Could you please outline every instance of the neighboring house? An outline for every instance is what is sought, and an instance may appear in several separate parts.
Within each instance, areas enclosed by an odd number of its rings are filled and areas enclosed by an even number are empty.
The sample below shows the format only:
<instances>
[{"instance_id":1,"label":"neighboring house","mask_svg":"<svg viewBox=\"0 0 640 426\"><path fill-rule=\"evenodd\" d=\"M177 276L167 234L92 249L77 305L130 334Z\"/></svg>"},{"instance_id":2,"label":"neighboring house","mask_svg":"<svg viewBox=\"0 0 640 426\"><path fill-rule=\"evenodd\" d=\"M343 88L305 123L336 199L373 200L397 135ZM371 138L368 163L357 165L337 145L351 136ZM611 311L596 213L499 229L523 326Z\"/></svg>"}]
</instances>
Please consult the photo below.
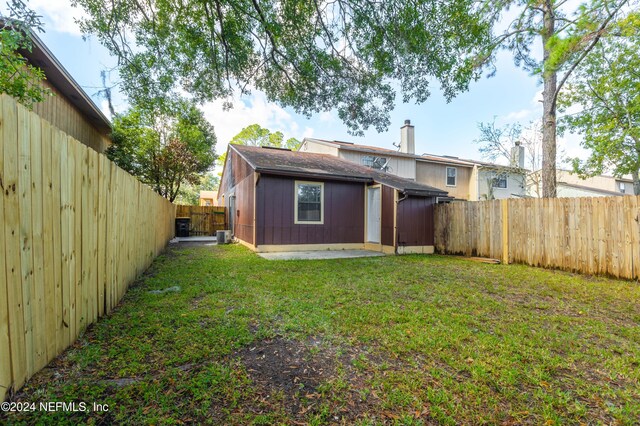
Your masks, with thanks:
<instances>
[{"instance_id":1,"label":"neighboring house","mask_svg":"<svg viewBox=\"0 0 640 426\"><path fill-rule=\"evenodd\" d=\"M450 156L440 156L428 154L415 155L415 129L407 119L402 127L399 151L372 146L340 141L332 141L305 137L298 151L328 154L358 164L380 170L446 191L452 197L463 200L480 200L484 199L518 197L526 196L526 172L524 168L524 149L521 145L514 147L513 155L519 167L508 167L490 163L463 159Z\"/></svg>"},{"instance_id":2,"label":"neighboring house","mask_svg":"<svg viewBox=\"0 0 640 426\"><path fill-rule=\"evenodd\" d=\"M272 251L366 249L390 253L432 253L434 246L434 204L441 200L450 200L445 191L364 166L357 165L332 155L300 152L268 147L255 147L231 144L228 149L218 194L218 203L227 207L229 227L239 241L254 250L262 252Z\"/></svg>"},{"instance_id":3,"label":"neighboring house","mask_svg":"<svg viewBox=\"0 0 640 426\"><path fill-rule=\"evenodd\" d=\"M217 191L200 191L199 196L199 205L202 206L216 206L217 204Z\"/></svg>"},{"instance_id":4,"label":"neighboring house","mask_svg":"<svg viewBox=\"0 0 640 426\"><path fill-rule=\"evenodd\" d=\"M33 111L59 129L86 145L101 153L110 145L111 123L94 103L91 99L36 35L32 35L32 52L22 50L21 54L33 65L42 69L46 76L46 80L41 83L44 87L48 87L55 96L46 97L44 101L34 104Z\"/></svg>"},{"instance_id":5,"label":"neighboring house","mask_svg":"<svg viewBox=\"0 0 640 426\"><path fill-rule=\"evenodd\" d=\"M617 178L612 176L602 175L595 176L582 179L576 174L568 170L557 169L556 187L558 197L598 197L609 196L634 195L633 180L626 178ZM530 179L533 183L530 187L530 196L539 197L542 192L542 187L539 170L530 174Z\"/></svg>"}]
</instances>

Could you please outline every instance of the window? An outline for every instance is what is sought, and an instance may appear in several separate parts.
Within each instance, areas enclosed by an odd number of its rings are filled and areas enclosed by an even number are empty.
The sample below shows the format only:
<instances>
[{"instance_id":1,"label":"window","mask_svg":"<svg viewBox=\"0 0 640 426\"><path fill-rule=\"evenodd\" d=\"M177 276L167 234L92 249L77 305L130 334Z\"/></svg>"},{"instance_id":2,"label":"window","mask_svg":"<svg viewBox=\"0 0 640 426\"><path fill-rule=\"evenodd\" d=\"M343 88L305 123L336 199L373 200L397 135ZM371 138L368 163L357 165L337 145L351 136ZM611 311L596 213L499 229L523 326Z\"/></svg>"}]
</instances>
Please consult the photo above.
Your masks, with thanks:
<instances>
[{"instance_id":1,"label":"window","mask_svg":"<svg viewBox=\"0 0 640 426\"><path fill-rule=\"evenodd\" d=\"M363 165L374 169L387 171L388 166L388 160L386 157L368 156L363 156L361 160L362 164Z\"/></svg>"},{"instance_id":2,"label":"window","mask_svg":"<svg viewBox=\"0 0 640 426\"><path fill-rule=\"evenodd\" d=\"M626 194L626 186L624 182L619 182L619 188L620 192L624 194L625 192Z\"/></svg>"},{"instance_id":3,"label":"window","mask_svg":"<svg viewBox=\"0 0 640 426\"><path fill-rule=\"evenodd\" d=\"M498 173L494 172L493 175L492 180L492 184L493 188L499 188L506 189L507 187L507 177L506 173Z\"/></svg>"},{"instance_id":4,"label":"window","mask_svg":"<svg viewBox=\"0 0 640 426\"><path fill-rule=\"evenodd\" d=\"M446 185L449 186L456 186L457 176L457 169L454 167L447 167L446 170Z\"/></svg>"},{"instance_id":5,"label":"window","mask_svg":"<svg viewBox=\"0 0 640 426\"><path fill-rule=\"evenodd\" d=\"M295 224L323 224L323 215L324 183L295 181Z\"/></svg>"}]
</instances>

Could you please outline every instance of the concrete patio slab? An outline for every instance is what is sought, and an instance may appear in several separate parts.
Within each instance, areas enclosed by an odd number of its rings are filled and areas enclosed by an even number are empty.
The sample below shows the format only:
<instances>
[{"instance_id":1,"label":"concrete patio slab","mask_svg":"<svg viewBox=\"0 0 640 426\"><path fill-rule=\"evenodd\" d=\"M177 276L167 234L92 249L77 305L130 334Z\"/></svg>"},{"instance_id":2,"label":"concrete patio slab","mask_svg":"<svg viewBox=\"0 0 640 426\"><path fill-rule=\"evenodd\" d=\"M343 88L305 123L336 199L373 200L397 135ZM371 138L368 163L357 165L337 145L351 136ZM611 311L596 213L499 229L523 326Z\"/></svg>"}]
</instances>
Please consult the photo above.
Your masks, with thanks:
<instances>
[{"instance_id":1,"label":"concrete patio slab","mask_svg":"<svg viewBox=\"0 0 640 426\"><path fill-rule=\"evenodd\" d=\"M307 251L285 252L256 253L260 256L268 260L318 260L331 259L350 258L369 257L384 256L385 254L379 252L364 250L325 250L321 251Z\"/></svg>"},{"instance_id":2,"label":"concrete patio slab","mask_svg":"<svg viewBox=\"0 0 640 426\"><path fill-rule=\"evenodd\" d=\"M188 237L177 237L171 240L170 243L183 242L215 242L217 241L216 236L192 236Z\"/></svg>"}]
</instances>

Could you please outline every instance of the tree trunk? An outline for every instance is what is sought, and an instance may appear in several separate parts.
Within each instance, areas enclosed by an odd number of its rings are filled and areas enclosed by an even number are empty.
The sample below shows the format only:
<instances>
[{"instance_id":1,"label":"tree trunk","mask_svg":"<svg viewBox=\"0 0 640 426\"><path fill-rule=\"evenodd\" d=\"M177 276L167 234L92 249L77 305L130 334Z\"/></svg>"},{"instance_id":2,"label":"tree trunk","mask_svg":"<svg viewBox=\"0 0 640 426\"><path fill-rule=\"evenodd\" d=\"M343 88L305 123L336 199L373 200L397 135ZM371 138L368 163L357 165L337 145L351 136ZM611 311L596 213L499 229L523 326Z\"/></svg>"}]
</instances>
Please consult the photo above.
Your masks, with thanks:
<instances>
[{"instance_id":1,"label":"tree trunk","mask_svg":"<svg viewBox=\"0 0 640 426\"><path fill-rule=\"evenodd\" d=\"M640 195L640 175L638 170L636 170L632 172L632 177L633 183L634 195Z\"/></svg>"},{"instance_id":2,"label":"tree trunk","mask_svg":"<svg viewBox=\"0 0 640 426\"><path fill-rule=\"evenodd\" d=\"M543 80L544 84L543 97L542 168L542 177L543 197L548 198L556 197L556 139L557 129L555 96L557 88L557 71L547 69L547 63L550 53L548 46L548 42L555 32L555 19L553 7L550 1L548 0L544 4L544 30L542 34L543 50Z\"/></svg>"}]
</instances>

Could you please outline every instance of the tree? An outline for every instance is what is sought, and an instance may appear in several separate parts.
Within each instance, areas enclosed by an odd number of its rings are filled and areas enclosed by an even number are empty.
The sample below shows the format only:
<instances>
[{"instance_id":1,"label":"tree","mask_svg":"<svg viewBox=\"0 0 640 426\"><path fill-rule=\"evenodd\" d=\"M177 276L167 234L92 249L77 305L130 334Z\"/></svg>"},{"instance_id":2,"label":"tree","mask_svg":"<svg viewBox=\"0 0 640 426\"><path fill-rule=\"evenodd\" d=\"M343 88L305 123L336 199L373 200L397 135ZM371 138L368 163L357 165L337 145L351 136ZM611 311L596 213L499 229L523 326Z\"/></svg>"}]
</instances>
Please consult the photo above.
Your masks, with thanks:
<instances>
[{"instance_id":1,"label":"tree","mask_svg":"<svg viewBox=\"0 0 640 426\"><path fill-rule=\"evenodd\" d=\"M200 196L200 191L215 191L219 186L219 177L210 172L208 172L199 178L199 180L196 184L184 183L181 187L175 201L182 204L191 205L198 205Z\"/></svg>"},{"instance_id":2,"label":"tree","mask_svg":"<svg viewBox=\"0 0 640 426\"><path fill-rule=\"evenodd\" d=\"M171 109L166 109L168 103L155 104L157 108L152 108L152 104L132 107L127 113L114 118L112 135L113 145L107 149L107 156L118 165L151 187L158 193L173 202L184 183L197 184L203 174L211 168L216 158L214 151L216 140L213 127L208 123L196 105L188 101L181 100L172 102Z\"/></svg>"},{"instance_id":3,"label":"tree","mask_svg":"<svg viewBox=\"0 0 640 426\"><path fill-rule=\"evenodd\" d=\"M574 171L585 177L601 174L606 171L612 171L618 178L630 173L633 179L634 194L640 195L640 40L640 14L635 13L620 23L612 33L605 38L597 50L585 60L584 64L578 69L567 90L560 100L560 106L564 110L573 105L579 106L580 110L576 113L566 115L560 123L563 128L572 132L578 132L584 135L583 146L592 152L587 160L573 159Z\"/></svg>"},{"instance_id":4,"label":"tree","mask_svg":"<svg viewBox=\"0 0 640 426\"><path fill-rule=\"evenodd\" d=\"M294 150L298 149L301 143L300 141L294 138L290 138L285 141L283 133L279 131L271 132L269 129L263 128L258 124L253 124L244 128L231 139L230 143L251 146L269 146ZM218 165L223 167L226 160L226 152L218 158Z\"/></svg>"},{"instance_id":5,"label":"tree","mask_svg":"<svg viewBox=\"0 0 640 426\"><path fill-rule=\"evenodd\" d=\"M355 135L372 126L380 132L390 125L389 113L396 99L396 87L400 88L403 101L424 102L429 96L430 81L438 81L448 101L457 93L467 89L470 81L480 76L475 64L474 48L485 45L489 39L489 23L481 20L482 12L473 0L434 1L420 0L409 2L402 0L373 1L363 0L290 0L196 1L176 3L157 0L142 2L126 0L73 0L89 14L79 22L84 33L94 34L118 60L123 92L134 102L183 89L199 100L228 99L235 93L246 94L253 88L264 91L268 98L307 116L317 112L337 109L338 114Z\"/></svg>"},{"instance_id":6,"label":"tree","mask_svg":"<svg viewBox=\"0 0 640 426\"><path fill-rule=\"evenodd\" d=\"M0 93L5 93L15 98L24 105L31 108L33 104L44 100L46 96L51 95L51 91L41 85L41 81L45 79L45 75L42 70L28 63L20 51L31 51L33 45L32 40L32 30L44 32L40 17L31 10L20 0L12 0L7 4L9 16L1 18L2 26L0 30Z\"/></svg>"},{"instance_id":7,"label":"tree","mask_svg":"<svg viewBox=\"0 0 640 426\"><path fill-rule=\"evenodd\" d=\"M270 146L295 150L299 147L300 141L294 138L290 138L285 141L283 133L279 131L273 132L257 124L253 124L244 128L236 135L232 139L229 143L253 146Z\"/></svg>"},{"instance_id":8,"label":"tree","mask_svg":"<svg viewBox=\"0 0 640 426\"><path fill-rule=\"evenodd\" d=\"M543 84L542 149L542 165L543 197L556 197L556 171L557 101L561 90L574 71L599 43L615 21L623 13L624 7L631 4L631 0L587 0L570 9L571 5L576 5L565 0L502 0L497 2L493 1L486 1L485 6L488 20L494 24L500 21L502 12L514 7L519 8L519 13L503 32L494 37L483 57L478 57L481 62L491 61L498 49L505 48L513 52L516 64L540 77ZM542 45L541 59L531 51L538 42Z\"/></svg>"},{"instance_id":9,"label":"tree","mask_svg":"<svg viewBox=\"0 0 640 426\"><path fill-rule=\"evenodd\" d=\"M524 127L519 123L508 124L502 127L496 127L495 120L490 123L479 123L480 137L473 142L481 145L479 150L483 158L492 162L498 162L507 164L521 174L528 193L538 197L542 197L542 181L541 177L542 155L542 124L540 120L532 122ZM512 155L512 149L517 143L525 148L525 157L524 168L520 168L516 160ZM497 167L496 173L505 173L504 169ZM563 158L562 152L559 159Z\"/></svg>"}]
</instances>

